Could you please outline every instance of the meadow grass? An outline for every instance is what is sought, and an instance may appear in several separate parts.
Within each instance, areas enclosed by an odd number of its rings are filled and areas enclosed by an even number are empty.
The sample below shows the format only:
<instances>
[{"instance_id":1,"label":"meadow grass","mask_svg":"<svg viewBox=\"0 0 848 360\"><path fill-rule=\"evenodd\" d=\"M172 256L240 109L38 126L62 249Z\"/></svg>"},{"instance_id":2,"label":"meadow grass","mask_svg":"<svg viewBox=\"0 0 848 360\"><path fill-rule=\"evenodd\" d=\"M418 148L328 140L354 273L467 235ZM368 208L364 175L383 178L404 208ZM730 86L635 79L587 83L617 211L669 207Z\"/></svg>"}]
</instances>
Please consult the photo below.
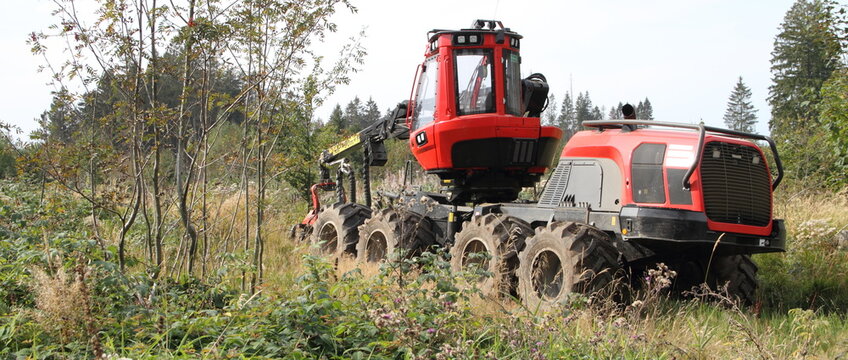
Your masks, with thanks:
<instances>
[{"instance_id":1,"label":"meadow grass","mask_svg":"<svg viewBox=\"0 0 848 360\"><path fill-rule=\"evenodd\" d=\"M118 273L109 257L84 230L86 210L58 193L46 203L29 199L30 193L0 195L5 218L0 219L3 283L0 322L0 357L63 358L93 357L98 354L131 358L275 358L578 359L827 359L848 357L848 288L845 277L848 252L836 248L831 237L848 224L846 192L831 194L800 193L776 198L775 215L786 219L789 236L787 253L754 256L760 268L760 307L740 307L720 293L705 291L690 299L671 298L661 286L633 291L626 301L611 297L575 295L566 303L545 310L524 308L518 300L484 295L473 286L476 274L452 273L442 252L403 262L360 264L346 257L336 262L311 256L310 245L289 240L288 231L308 210L283 191L271 192L263 236L265 243L264 281L253 295L244 292L240 282L242 271L251 272L246 254L239 254L247 230L248 240L255 228L233 227L232 217L244 218L244 200L234 188L211 192L206 277L152 281L144 274L144 260L135 260L125 274ZM143 259L145 255L142 232L130 236L131 257ZM115 245L117 226L104 219L100 228L107 247ZM165 239L173 251L180 239L170 234ZM87 312L69 302L90 304Z\"/></svg>"}]
</instances>

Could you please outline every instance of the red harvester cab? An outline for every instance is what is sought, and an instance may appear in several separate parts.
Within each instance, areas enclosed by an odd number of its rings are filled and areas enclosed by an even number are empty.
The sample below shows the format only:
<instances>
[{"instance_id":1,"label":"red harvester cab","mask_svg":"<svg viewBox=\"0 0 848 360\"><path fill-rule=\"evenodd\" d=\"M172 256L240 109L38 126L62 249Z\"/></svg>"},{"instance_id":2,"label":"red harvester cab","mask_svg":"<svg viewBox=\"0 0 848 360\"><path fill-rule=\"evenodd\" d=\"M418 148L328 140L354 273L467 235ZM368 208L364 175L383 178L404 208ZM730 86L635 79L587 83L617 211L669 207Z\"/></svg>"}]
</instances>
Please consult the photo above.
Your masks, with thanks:
<instances>
[{"instance_id":1,"label":"red harvester cab","mask_svg":"<svg viewBox=\"0 0 848 360\"><path fill-rule=\"evenodd\" d=\"M452 203L513 201L522 187L532 186L550 166L562 132L558 127L541 126L539 116L545 105L548 87L542 74L534 74L523 80L520 76L520 36L496 21L478 20L472 29L431 31L424 61L419 68L414 94L408 114L410 150L427 173L438 174L443 184L451 187L451 199Z\"/></svg>"}]
</instances>

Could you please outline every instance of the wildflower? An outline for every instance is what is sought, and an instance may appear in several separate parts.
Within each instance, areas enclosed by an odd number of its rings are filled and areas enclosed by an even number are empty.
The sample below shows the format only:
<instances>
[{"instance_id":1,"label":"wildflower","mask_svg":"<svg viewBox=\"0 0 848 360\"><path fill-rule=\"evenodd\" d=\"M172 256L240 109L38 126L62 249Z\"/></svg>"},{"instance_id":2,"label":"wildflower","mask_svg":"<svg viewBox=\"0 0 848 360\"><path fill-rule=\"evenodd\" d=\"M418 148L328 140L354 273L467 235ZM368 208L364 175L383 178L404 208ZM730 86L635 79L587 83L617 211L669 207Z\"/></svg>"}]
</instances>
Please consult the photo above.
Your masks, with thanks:
<instances>
[{"instance_id":1,"label":"wildflower","mask_svg":"<svg viewBox=\"0 0 848 360\"><path fill-rule=\"evenodd\" d=\"M436 332L437 331L433 328L428 328L427 331L429 334L432 334Z\"/></svg>"}]
</instances>

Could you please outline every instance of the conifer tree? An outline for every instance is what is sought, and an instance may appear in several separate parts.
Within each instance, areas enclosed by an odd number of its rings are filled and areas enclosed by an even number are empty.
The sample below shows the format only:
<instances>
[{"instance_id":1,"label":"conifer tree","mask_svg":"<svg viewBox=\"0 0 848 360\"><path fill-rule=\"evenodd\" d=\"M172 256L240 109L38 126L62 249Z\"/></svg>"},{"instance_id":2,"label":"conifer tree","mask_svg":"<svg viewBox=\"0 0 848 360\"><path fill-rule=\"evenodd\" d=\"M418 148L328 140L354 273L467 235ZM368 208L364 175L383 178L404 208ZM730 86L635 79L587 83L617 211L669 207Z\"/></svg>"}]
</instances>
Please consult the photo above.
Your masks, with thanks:
<instances>
[{"instance_id":1,"label":"conifer tree","mask_svg":"<svg viewBox=\"0 0 848 360\"><path fill-rule=\"evenodd\" d=\"M771 62L772 84L769 89L768 101L771 106L771 118L769 122L769 129L781 152L786 176L791 179L802 180L814 187L822 185L834 175L832 151L822 151L829 133L820 117L823 84L835 74L839 68L843 68L845 19L843 9L837 10L837 2L830 0L797 0L787 12L775 39ZM844 173L839 173L835 177L844 177Z\"/></svg>"},{"instance_id":2,"label":"conifer tree","mask_svg":"<svg viewBox=\"0 0 848 360\"><path fill-rule=\"evenodd\" d=\"M559 114L557 118L557 124L563 131L563 144L577 131L579 124L576 120L575 106L571 94L567 92L561 104Z\"/></svg>"},{"instance_id":3,"label":"conifer tree","mask_svg":"<svg viewBox=\"0 0 848 360\"><path fill-rule=\"evenodd\" d=\"M615 119L623 119L623 115L622 111L623 105L620 101L617 105L613 106L610 107L610 110L608 115L608 119L612 120Z\"/></svg>"},{"instance_id":4,"label":"conifer tree","mask_svg":"<svg viewBox=\"0 0 848 360\"><path fill-rule=\"evenodd\" d=\"M575 117L578 124L585 120L592 120L593 114L593 108L591 100L588 91L584 93L579 93L575 105Z\"/></svg>"},{"instance_id":5,"label":"conifer tree","mask_svg":"<svg viewBox=\"0 0 848 360\"><path fill-rule=\"evenodd\" d=\"M337 130L344 130L347 126L341 106L337 104L333 109L329 118L328 123L334 125Z\"/></svg>"},{"instance_id":6,"label":"conifer tree","mask_svg":"<svg viewBox=\"0 0 848 360\"><path fill-rule=\"evenodd\" d=\"M541 121L543 125L550 126L557 126L558 111L555 94L548 95L547 106L543 112L541 117Z\"/></svg>"},{"instance_id":7,"label":"conifer tree","mask_svg":"<svg viewBox=\"0 0 848 360\"><path fill-rule=\"evenodd\" d=\"M754 132L757 120L756 111L751 102L751 91L744 83L742 77L740 76L729 98L727 108L723 119L727 128L734 130L746 132Z\"/></svg>"},{"instance_id":8,"label":"conifer tree","mask_svg":"<svg viewBox=\"0 0 848 360\"><path fill-rule=\"evenodd\" d=\"M773 136L779 137L792 130L814 125L806 122L817 121L818 115L817 105L821 98L820 91L824 82L829 78L834 71L843 65L840 58L843 51L843 45L840 41L840 36L844 23L835 13L836 4L829 0L797 0L786 14L774 43L771 62L772 84L769 89L768 101L772 108L772 119L768 124Z\"/></svg>"},{"instance_id":9,"label":"conifer tree","mask_svg":"<svg viewBox=\"0 0 848 360\"><path fill-rule=\"evenodd\" d=\"M652 105L647 97L644 101L639 102L636 107L636 118L640 120L654 120Z\"/></svg>"}]
</instances>

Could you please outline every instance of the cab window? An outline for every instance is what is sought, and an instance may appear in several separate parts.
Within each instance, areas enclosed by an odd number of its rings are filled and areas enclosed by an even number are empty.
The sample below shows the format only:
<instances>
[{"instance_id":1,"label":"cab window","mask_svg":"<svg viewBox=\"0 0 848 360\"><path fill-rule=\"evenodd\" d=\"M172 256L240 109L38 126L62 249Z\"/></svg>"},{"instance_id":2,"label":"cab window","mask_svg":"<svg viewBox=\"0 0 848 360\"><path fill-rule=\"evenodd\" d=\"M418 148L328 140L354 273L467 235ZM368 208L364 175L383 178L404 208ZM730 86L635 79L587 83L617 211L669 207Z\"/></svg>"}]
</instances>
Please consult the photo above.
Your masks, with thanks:
<instances>
[{"instance_id":1,"label":"cab window","mask_svg":"<svg viewBox=\"0 0 848 360\"><path fill-rule=\"evenodd\" d=\"M493 57L491 49L459 49L454 51L455 57L455 71L458 115L464 115L495 112L495 98L493 82L494 77L493 68Z\"/></svg>"},{"instance_id":2,"label":"cab window","mask_svg":"<svg viewBox=\"0 0 848 360\"><path fill-rule=\"evenodd\" d=\"M632 190L633 200L638 203L665 203L666 200L662 167L664 157L666 148L666 144L659 144L643 143L633 151L631 172L632 182Z\"/></svg>"},{"instance_id":3,"label":"cab window","mask_svg":"<svg viewBox=\"0 0 848 360\"><path fill-rule=\"evenodd\" d=\"M425 61L419 80L417 93L415 101L412 123L412 131L425 126L434 121L436 102L436 96L438 69L438 62L435 55Z\"/></svg>"},{"instance_id":4,"label":"cab window","mask_svg":"<svg viewBox=\"0 0 848 360\"><path fill-rule=\"evenodd\" d=\"M504 70L505 108L505 113L519 116L523 116L523 109L521 109L521 87L520 64L520 57L517 52L509 50L504 50L503 57Z\"/></svg>"}]
</instances>

